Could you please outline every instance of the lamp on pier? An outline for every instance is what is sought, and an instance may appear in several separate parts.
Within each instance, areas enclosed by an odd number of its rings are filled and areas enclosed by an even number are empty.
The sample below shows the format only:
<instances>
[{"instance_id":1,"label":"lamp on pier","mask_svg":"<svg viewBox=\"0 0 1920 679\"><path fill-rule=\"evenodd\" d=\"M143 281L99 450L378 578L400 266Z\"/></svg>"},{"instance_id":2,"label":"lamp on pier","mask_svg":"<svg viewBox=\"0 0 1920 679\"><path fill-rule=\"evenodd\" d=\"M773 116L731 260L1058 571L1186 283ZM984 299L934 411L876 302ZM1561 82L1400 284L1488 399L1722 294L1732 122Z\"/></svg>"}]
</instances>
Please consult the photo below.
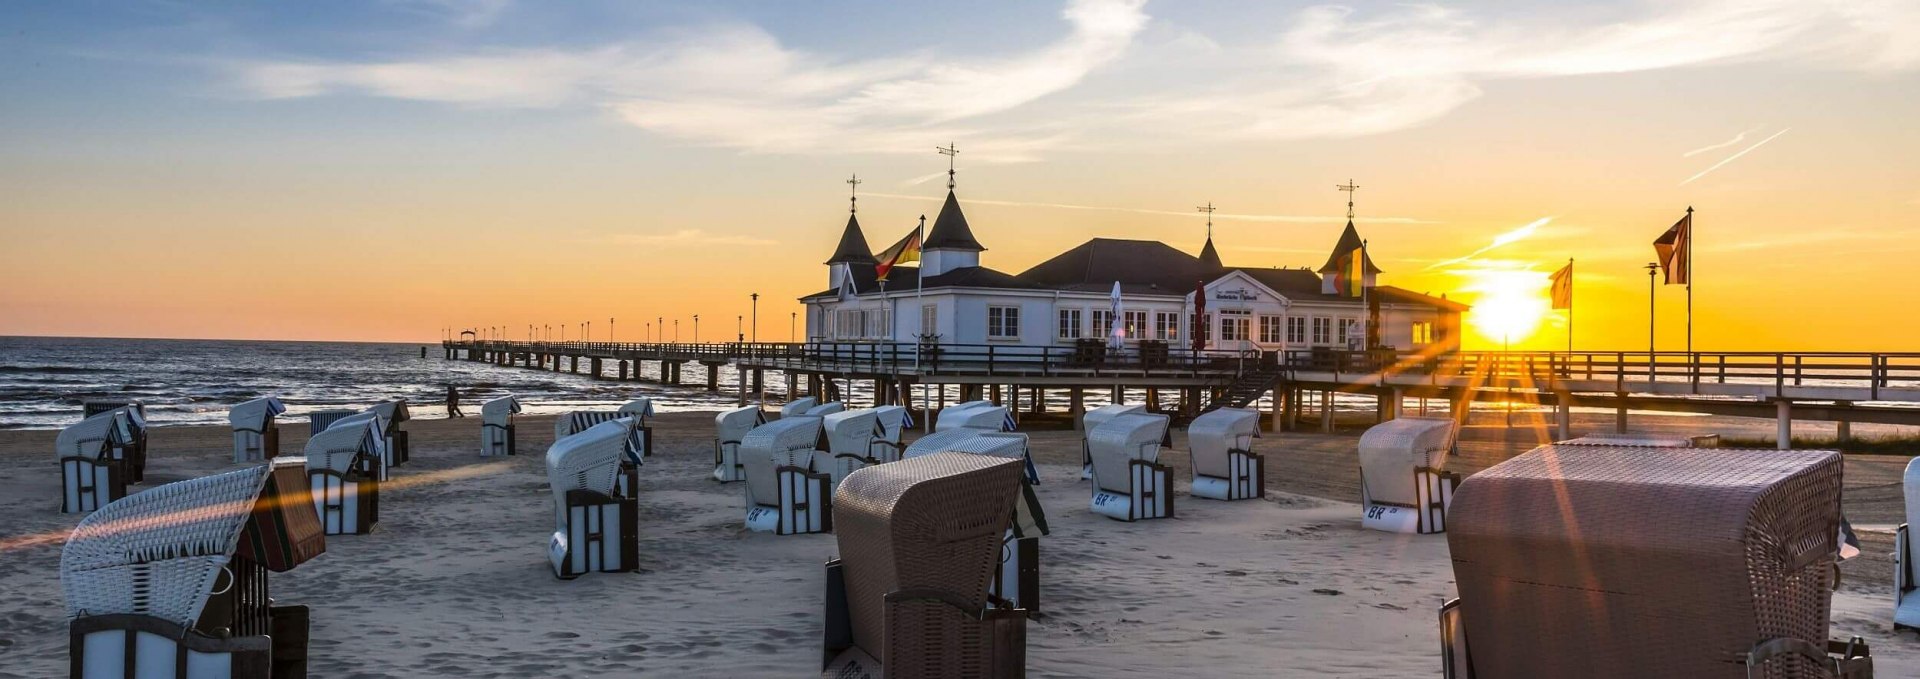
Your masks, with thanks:
<instances>
[{"instance_id":1,"label":"lamp on pier","mask_svg":"<svg viewBox=\"0 0 1920 679\"><path fill-rule=\"evenodd\" d=\"M753 321L752 326L752 340L757 343L757 302L759 294L756 292L750 294Z\"/></svg>"}]
</instances>

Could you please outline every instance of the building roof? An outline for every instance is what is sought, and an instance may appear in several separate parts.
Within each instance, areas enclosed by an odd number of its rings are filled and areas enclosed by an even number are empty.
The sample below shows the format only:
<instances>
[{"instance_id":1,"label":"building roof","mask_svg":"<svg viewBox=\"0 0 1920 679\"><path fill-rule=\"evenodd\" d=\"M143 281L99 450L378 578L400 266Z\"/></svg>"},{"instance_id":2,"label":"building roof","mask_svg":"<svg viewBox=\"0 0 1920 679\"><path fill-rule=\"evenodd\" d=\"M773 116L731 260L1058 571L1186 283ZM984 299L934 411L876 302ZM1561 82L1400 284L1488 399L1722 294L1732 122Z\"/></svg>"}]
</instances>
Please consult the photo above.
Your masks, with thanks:
<instances>
[{"instance_id":1,"label":"building roof","mask_svg":"<svg viewBox=\"0 0 1920 679\"><path fill-rule=\"evenodd\" d=\"M1320 275L1304 269L1244 268L1233 268L1294 301L1342 301L1357 302L1358 298L1344 295L1323 293ZM1382 301L1425 305L1456 311L1465 311L1469 306L1440 297L1435 297L1392 286L1374 286L1367 289L1370 295L1377 295Z\"/></svg>"},{"instance_id":2,"label":"building roof","mask_svg":"<svg viewBox=\"0 0 1920 679\"><path fill-rule=\"evenodd\" d=\"M1215 268L1223 268L1222 261L1217 251L1209 234L1198 258L1202 263Z\"/></svg>"},{"instance_id":3,"label":"building roof","mask_svg":"<svg viewBox=\"0 0 1920 679\"><path fill-rule=\"evenodd\" d=\"M1054 289L1107 292L1116 281L1121 284L1123 292L1137 294L1183 294L1194 289L1199 281L1210 281L1222 274L1224 270L1157 241L1095 238L1034 266L1017 277L1036 286Z\"/></svg>"},{"instance_id":4,"label":"building roof","mask_svg":"<svg viewBox=\"0 0 1920 679\"><path fill-rule=\"evenodd\" d=\"M1363 243L1354 226L1353 222L1349 220L1325 264L1317 271L1322 274L1339 271L1339 260L1352 251L1363 247ZM1369 252L1363 256L1363 266L1367 275L1373 275L1382 272L1372 261Z\"/></svg>"},{"instance_id":5,"label":"building roof","mask_svg":"<svg viewBox=\"0 0 1920 679\"><path fill-rule=\"evenodd\" d=\"M903 266L894 268L885 287L888 292L916 291L924 281L925 290L954 287L1023 290L1046 289L1005 273L984 267L962 267L920 280L917 267ZM856 266L850 268L855 289L861 294L877 292L881 289L875 268L870 266ZM838 290L829 289L806 296L800 299L838 296Z\"/></svg>"},{"instance_id":6,"label":"building roof","mask_svg":"<svg viewBox=\"0 0 1920 679\"><path fill-rule=\"evenodd\" d=\"M850 214L837 248L826 264L846 263L855 264L877 264L855 215Z\"/></svg>"},{"instance_id":7,"label":"building roof","mask_svg":"<svg viewBox=\"0 0 1920 679\"><path fill-rule=\"evenodd\" d=\"M922 246L924 250L935 250L940 249L982 251L986 249L975 238L959 205L951 188Z\"/></svg>"}]
</instances>

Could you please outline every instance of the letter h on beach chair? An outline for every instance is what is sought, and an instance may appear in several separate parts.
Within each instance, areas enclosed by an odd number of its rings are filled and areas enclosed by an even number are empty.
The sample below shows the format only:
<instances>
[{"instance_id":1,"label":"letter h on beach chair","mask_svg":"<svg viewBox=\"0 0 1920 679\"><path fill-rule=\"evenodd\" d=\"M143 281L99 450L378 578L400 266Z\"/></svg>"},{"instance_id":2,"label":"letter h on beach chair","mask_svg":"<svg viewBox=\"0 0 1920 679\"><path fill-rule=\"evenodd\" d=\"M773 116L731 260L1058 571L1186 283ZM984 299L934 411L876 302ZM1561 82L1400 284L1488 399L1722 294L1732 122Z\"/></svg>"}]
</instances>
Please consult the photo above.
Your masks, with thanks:
<instances>
[{"instance_id":1,"label":"letter h on beach chair","mask_svg":"<svg viewBox=\"0 0 1920 679\"><path fill-rule=\"evenodd\" d=\"M555 504L556 528L549 542L549 559L557 577L571 579L587 572L630 572L636 568L638 558L637 529L638 518L636 453L631 444L635 419L621 418L596 425L558 441L547 452L547 466Z\"/></svg>"},{"instance_id":2,"label":"letter h on beach chair","mask_svg":"<svg viewBox=\"0 0 1920 679\"><path fill-rule=\"evenodd\" d=\"M1021 465L1014 460L958 453L939 453L856 470L843 482L835 508L839 559L827 563L823 676L871 678L1016 678L1025 676L1026 611L988 606L988 586L1020 487Z\"/></svg>"},{"instance_id":3,"label":"letter h on beach chair","mask_svg":"<svg viewBox=\"0 0 1920 679\"><path fill-rule=\"evenodd\" d=\"M241 463L275 458L279 452L279 433L275 417L286 410L285 405L276 397L264 397L243 402L232 407L229 413L229 419L234 438L234 461Z\"/></svg>"},{"instance_id":4,"label":"letter h on beach chair","mask_svg":"<svg viewBox=\"0 0 1920 679\"><path fill-rule=\"evenodd\" d=\"M1390 532L1429 534L1447 531L1447 511L1460 480L1459 474L1444 471L1446 461L1454 445L1456 424L1450 417L1401 417L1369 428L1361 437L1358 444L1362 487L1363 527Z\"/></svg>"},{"instance_id":5,"label":"letter h on beach chair","mask_svg":"<svg viewBox=\"0 0 1920 679\"><path fill-rule=\"evenodd\" d=\"M1897 527L1895 543L1895 628L1920 631L1920 545L1917 545L1911 532L1915 526L1920 526L1920 457L1908 463L1904 476L1904 499L1906 522Z\"/></svg>"},{"instance_id":6,"label":"letter h on beach chair","mask_svg":"<svg viewBox=\"0 0 1920 679\"><path fill-rule=\"evenodd\" d=\"M379 486L384 470L383 437L380 433L376 417L368 412L337 420L324 431L311 435L304 449L306 470L311 495L317 515L325 535L367 534L378 520Z\"/></svg>"},{"instance_id":7,"label":"letter h on beach chair","mask_svg":"<svg viewBox=\"0 0 1920 679\"><path fill-rule=\"evenodd\" d=\"M122 468L122 477L129 485L143 482L146 462L147 434L146 413L142 402L131 400L107 400L103 401L86 401L83 405L83 419L107 412L118 410L127 414L115 425L120 431L117 442L107 451L107 456L119 462Z\"/></svg>"},{"instance_id":8,"label":"letter h on beach chair","mask_svg":"<svg viewBox=\"0 0 1920 679\"><path fill-rule=\"evenodd\" d=\"M1031 457L1028 436L1022 433L992 432L969 429L957 429L922 436L907 448L905 457L914 458L945 452L953 452L1020 460L1025 470L1021 491L1016 500L1014 519L1003 537L1000 561L989 589L989 599L995 606L1018 608L1037 614L1040 610L1040 537L1050 534L1046 519L1033 486L1039 481Z\"/></svg>"},{"instance_id":9,"label":"letter h on beach chair","mask_svg":"<svg viewBox=\"0 0 1920 679\"><path fill-rule=\"evenodd\" d=\"M747 433L739 447L739 455L745 472L747 509L746 524L749 529L783 535L826 532L831 530L831 475L808 470L821 432L822 418L796 415L762 425Z\"/></svg>"},{"instance_id":10,"label":"letter h on beach chair","mask_svg":"<svg viewBox=\"0 0 1920 679\"><path fill-rule=\"evenodd\" d=\"M492 456L517 455L517 447L515 426L512 422L513 415L521 412L522 408L516 397L509 395L484 402L481 408L481 453L483 457Z\"/></svg>"},{"instance_id":11,"label":"letter h on beach chair","mask_svg":"<svg viewBox=\"0 0 1920 679\"><path fill-rule=\"evenodd\" d=\"M1840 550L1842 455L1832 450L1717 450L1707 454L1681 449L1547 445L1475 474L1460 484L1447 536L1459 597L1440 609L1444 672L1447 677L1799 678L1871 677L1869 650L1856 636L1851 642L1829 642L1831 598Z\"/></svg>"},{"instance_id":12,"label":"letter h on beach chair","mask_svg":"<svg viewBox=\"0 0 1920 679\"><path fill-rule=\"evenodd\" d=\"M70 676L76 679L288 679L305 677L309 614L306 606L273 605L268 586L268 572L284 572L322 553L326 547L297 462L270 463L168 484L110 503L78 523L62 551L60 577L70 621Z\"/></svg>"},{"instance_id":13,"label":"letter h on beach chair","mask_svg":"<svg viewBox=\"0 0 1920 679\"><path fill-rule=\"evenodd\" d=\"M1174 516L1173 476L1172 469L1156 462L1169 425L1169 416L1150 414L1126 414L1116 416L1097 426L1088 434L1094 469L1091 507L1094 512L1122 521L1165 518Z\"/></svg>"},{"instance_id":14,"label":"letter h on beach chair","mask_svg":"<svg viewBox=\"0 0 1920 679\"><path fill-rule=\"evenodd\" d=\"M139 416L132 408L119 408L98 413L62 430L56 438L55 446L62 473L62 513L82 513L91 512L125 496L129 473L126 457L114 457L114 450L126 451L135 430L130 420Z\"/></svg>"},{"instance_id":15,"label":"letter h on beach chair","mask_svg":"<svg viewBox=\"0 0 1920 679\"><path fill-rule=\"evenodd\" d=\"M1264 497L1264 457L1251 452L1252 441L1259 436L1259 413L1253 410L1230 408L1223 408L1200 415L1191 422L1188 429L1188 439L1191 455L1192 476L1191 491L1193 496L1223 500L1237 500Z\"/></svg>"},{"instance_id":16,"label":"letter h on beach chair","mask_svg":"<svg viewBox=\"0 0 1920 679\"><path fill-rule=\"evenodd\" d=\"M765 412L757 406L750 406L720 412L715 419L716 433L714 455L715 468L712 477L722 483L741 481L745 479L744 467L739 456L739 444L749 431L765 423Z\"/></svg>"}]
</instances>

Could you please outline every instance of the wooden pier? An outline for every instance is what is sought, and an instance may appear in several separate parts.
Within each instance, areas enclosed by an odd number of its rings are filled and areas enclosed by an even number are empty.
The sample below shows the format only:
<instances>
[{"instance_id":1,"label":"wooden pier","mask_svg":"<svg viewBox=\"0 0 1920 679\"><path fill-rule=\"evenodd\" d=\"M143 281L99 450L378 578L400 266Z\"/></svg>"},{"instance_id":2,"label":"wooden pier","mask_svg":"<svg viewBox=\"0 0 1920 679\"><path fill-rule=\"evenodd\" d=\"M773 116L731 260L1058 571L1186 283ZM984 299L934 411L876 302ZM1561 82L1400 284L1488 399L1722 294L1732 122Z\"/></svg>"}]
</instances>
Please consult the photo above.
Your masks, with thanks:
<instances>
[{"instance_id":1,"label":"wooden pier","mask_svg":"<svg viewBox=\"0 0 1920 679\"><path fill-rule=\"evenodd\" d=\"M445 358L590 375L600 379L639 380L643 363L659 363L659 383L683 386L682 367L693 362L705 368L704 380L694 385L720 391L719 367L735 365L739 401L764 401L769 372L785 380L788 393L839 399L837 380L872 380L876 403L923 408L944 407L945 388L938 403L915 403L916 385L958 386L961 400L989 398L1023 412L1043 412L1048 391L1068 391L1069 412L1079 414L1086 389L1145 390L1148 407L1187 417L1220 406L1245 407L1270 394L1273 427L1293 429L1318 419L1318 427L1331 428L1335 394L1374 396L1379 419L1395 418L1408 398L1448 400L1451 412L1464 413L1467 401L1512 401L1552 406L1559 435L1567 436L1572 407L1609 407L1618 411L1616 429L1626 432L1629 409L1776 418L1780 441L1789 441L1792 420L1837 421L1843 438L1851 422L1920 425L1920 353L1788 352L1453 352L1438 354L1312 350L1261 353L1256 351L1155 349L1109 353L1084 347L831 342L666 344L566 342L444 341Z\"/></svg>"}]
</instances>

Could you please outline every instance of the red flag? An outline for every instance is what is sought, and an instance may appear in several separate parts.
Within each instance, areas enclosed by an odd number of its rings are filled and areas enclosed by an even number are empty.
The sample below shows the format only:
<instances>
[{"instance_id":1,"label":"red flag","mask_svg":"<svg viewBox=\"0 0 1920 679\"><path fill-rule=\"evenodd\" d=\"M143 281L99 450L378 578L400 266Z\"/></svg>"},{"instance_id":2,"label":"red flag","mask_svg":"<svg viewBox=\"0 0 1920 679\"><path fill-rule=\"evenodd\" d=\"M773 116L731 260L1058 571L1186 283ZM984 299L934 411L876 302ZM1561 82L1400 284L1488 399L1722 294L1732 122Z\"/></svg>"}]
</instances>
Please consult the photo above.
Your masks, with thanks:
<instances>
[{"instance_id":1,"label":"red flag","mask_svg":"<svg viewBox=\"0 0 1920 679\"><path fill-rule=\"evenodd\" d=\"M1659 262L1665 275L1665 284L1690 284L1690 264L1691 212L1677 222L1653 242Z\"/></svg>"}]
</instances>

